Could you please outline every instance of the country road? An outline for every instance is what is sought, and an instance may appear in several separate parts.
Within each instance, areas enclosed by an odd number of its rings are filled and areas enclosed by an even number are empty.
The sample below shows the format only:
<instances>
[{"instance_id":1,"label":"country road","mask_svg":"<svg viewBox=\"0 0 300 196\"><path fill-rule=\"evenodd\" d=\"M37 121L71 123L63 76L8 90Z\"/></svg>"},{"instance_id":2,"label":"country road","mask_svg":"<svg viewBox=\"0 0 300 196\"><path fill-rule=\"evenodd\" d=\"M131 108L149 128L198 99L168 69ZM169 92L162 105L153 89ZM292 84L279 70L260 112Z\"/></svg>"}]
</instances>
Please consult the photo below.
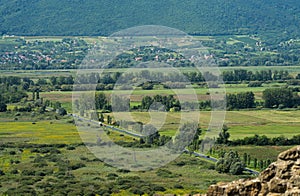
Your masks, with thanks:
<instances>
[{"instance_id":1,"label":"country road","mask_svg":"<svg viewBox=\"0 0 300 196\"><path fill-rule=\"evenodd\" d=\"M72 116L81 120L88 122L111 129L111 130L126 134L130 136L135 137L141 138L145 137L145 136L126 130L114 127L114 126L103 124L105 123L100 123L97 121L84 118L79 116L75 114L69 115ZM198 152L193 152L192 154L197 157L199 157L215 163L219 160L213 157L209 156L202 154ZM244 171L246 171L254 175L258 175L260 173L257 171L253 170L249 168L245 168ZM190 152L187 150L185 150L185 152Z\"/></svg>"}]
</instances>

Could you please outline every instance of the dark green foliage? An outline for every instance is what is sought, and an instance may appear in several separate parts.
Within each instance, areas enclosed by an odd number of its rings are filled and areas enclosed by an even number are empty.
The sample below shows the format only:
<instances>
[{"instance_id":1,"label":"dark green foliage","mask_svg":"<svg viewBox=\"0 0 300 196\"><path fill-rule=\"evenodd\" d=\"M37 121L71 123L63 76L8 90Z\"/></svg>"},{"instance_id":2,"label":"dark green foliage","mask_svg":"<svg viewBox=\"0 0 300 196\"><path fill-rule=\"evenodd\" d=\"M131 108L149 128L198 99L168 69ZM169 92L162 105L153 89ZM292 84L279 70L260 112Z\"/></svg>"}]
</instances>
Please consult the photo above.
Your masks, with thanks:
<instances>
[{"instance_id":1,"label":"dark green foliage","mask_svg":"<svg viewBox=\"0 0 300 196\"><path fill-rule=\"evenodd\" d=\"M0 112L4 112L7 111L7 105L5 103L1 102L0 103Z\"/></svg>"},{"instance_id":2,"label":"dark green foliage","mask_svg":"<svg viewBox=\"0 0 300 196\"><path fill-rule=\"evenodd\" d=\"M250 137L246 137L243 139L238 139L231 141L230 140L230 145L234 146L243 145L248 145L265 146L267 145L284 146L299 145L300 143L300 135L296 135L291 138L287 138L284 136L283 135L281 136L270 138L264 135L255 135Z\"/></svg>"},{"instance_id":3,"label":"dark green foliage","mask_svg":"<svg viewBox=\"0 0 300 196\"><path fill-rule=\"evenodd\" d=\"M95 101L96 109L106 109L107 107L108 101L105 94L101 92L102 93L96 93L95 96ZM102 120L101 122L103 122L103 118ZM103 117L103 115L101 116Z\"/></svg>"},{"instance_id":4,"label":"dark green foliage","mask_svg":"<svg viewBox=\"0 0 300 196\"><path fill-rule=\"evenodd\" d=\"M253 108L255 105L255 97L253 92L240 92L242 93L235 94L231 94L227 95L227 97L226 101L228 109L240 109Z\"/></svg>"},{"instance_id":5,"label":"dark green foliage","mask_svg":"<svg viewBox=\"0 0 300 196\"><path fill-rule=\"evenodd\" d=\"M234 175L237 175L242 174L242 173L244 169L244 165L241 161L237 153L231 151L229 152L224 154L222 158L219 159L216 163L216 169L218 172L225 173L230 173Z\"/></svg>"},{"instance_id":6,"label":"dark green foliage","mask_svg":"<svg viewBox=\"0 0 300 196\"><path fill-rule=\"evenodd\" d=\"M85 164L83 163L75 163L77 164L72 164L67 167L72 170L76 170L80 168L85 167Z\"/></svg>"},{"instance_id":7,"label":"dark green foliage","mask_svg":"<svg viewBox=\"0 0 300 196\"><path fill-rule=\"evenodd\" d=\"M117 172L124 173L130 173L130 170L124 169L118 169Z\"/></svg>"},{"instance_id":8,"label":"dark green foliage","mask_svg":"<svg viewBox=\"0 0 300 196\"><path fill-rule=\"evenodd\" d=\"M16 152L14 151L10 151L9 154L12 155L16 155Z\"/></svg>"},{"instance_id":9,"label":"dark green foliage","mask_svg":"<svg viewBox=\"0 0 300 196\"><path fill-rule=\"evenodd\" d=\"M263 91L263 98L265 102L265 107L268 108L278 108L279 106L282 107L289 107L287 108L293 107L299 104L300 100L300 97L295 93L293 93L292 89L286 88L275 88L271 89L267 89Z\"/></svg>"},{"instance_id":10,"label":"dark green foliage","mask_svg":"<svg viewBox=\"0 0 300 196\"><path fill-rule=\"evenodd\" d=\"M225 125L224 124L222 130L219 134L219 137L218 137L216 142L219 144L228 144L229 142L230 133L228 132L229 128Z\"/></svg>"},{"instance_id":11,"label":"dark green foliage","mask_svg":"<svg viewBox=\"0 0 300 196\"><path fill-rule=\"evenodd\" d=\"M62 107L58 109L57 108L57 113L62 116L63 116L67 115L67 111L63 108Z\"/></svg>"},{"instance_id":12,"label":"dark green foliage","mask_svg":"<svg viewBox=\"0 0 300 196\"><path fill-rule=\"evenodd\" d=\"M66 149L69 150L75 150L77 148L71 145L69 145L69 147L68 145Z\"/></svg>"},{"instance_id":13,"label":"dark green foliage","mask_svg":"<svg viewBox=\"0 0 300 196\"><path fill-rule=\"evenodd\" d=\"M284 71L280 70L281 71L274 70L276 71L270 70L264 70L258 71L252 72L254 71L248 71L244 69L236 69L232 71L225 71L222 73L223 79L226 83L239 83L245 81L251 81L248 86L251 87L258 87L262 85L262 82L266 81L270 81L274 80L277 81L290 79L293 78L289 75L288 71Z\"/></svg>"},{"instance_id":14,"label":"dark green foliage","mask_svg":"<svg viewBox=\"0 0 300 196\"><path fill-rule=\"evenodd\" d=\"M17 169L13 169L13 171L12 169L10 173L13 174L18 174L19 173Z\"/></svg>"},{"instance_id":15,"label":"dark green foliage","mask_svg":"<svg viewBox=\"0 0 300 196\"><path fill-rule=\"evenodd\" d=\"M256 81L252 81L254 82L249 82L248 87L261 87L262 86L262 82Z\"/></svg>"},{"instance_id":16,"label":"dark green foliage","mask_svg":"<svg viewBox=\"0 0 300 196\"><path fill-rule=\"evenodd\" d=\"M175 184L174 187L176 189L184 189L184 187L183 186L179 184Z\"/></svg>"},{"instance_id":17,"label":"dark green foliage","mask_svg":"<svg viewBox=\"0 0 300 196\"><path fill-rule=\"evenodd\" d=\"M144 109L149 110L149 109L161 111L166 110L166 111L170 111L171 108L178 108L177 111L181 111L181 107L179 101L175 99L173 95L164 96L160 95L155 95L154 97L148 96L143 97L142 100L141 108ZM161 103L159 104L152 104L154 103ZM161 105L162 103L163 107Z\"/></svg>"},{"instance_id":18,"label":"dark green foliage","mask_svg":"<svg viewBox=\"0 0 300 196\"><path fill-rule=\"evenodd\" d=\"M112 1L104 0L98 1L92 0L88 0L83 3L79 0L73 1L43 0L24 2L6 0L2 0L0 10L2 14L2 19L0 27L2 34L35 35L106 35L124 28L144 24L155 24L164 25L185 30L192 34L252 34L266 32L274 34L291 35L298 35L299 17L299 2L294 0L282 1L277 0L267 1L259 1L251 0L246 2L241 0L234 1L212 0L214 1L195 0L187 2L178 0L174 1L149 1L145 0L139 1ZM19 20L23 18L26 20Z\"/></svg>"},{"instance_id":19,"label":"dark green foliage","mask_svg":"<svg viewBox=\"0 0 300 196\"><path fill-rule=\"evenodd\" d=\"M178 175L174 174L170 171L166 169L158 169L157 173L156 171L157 176L165 178L172 178L177 176Z\"/></svg>"}]
</instances>

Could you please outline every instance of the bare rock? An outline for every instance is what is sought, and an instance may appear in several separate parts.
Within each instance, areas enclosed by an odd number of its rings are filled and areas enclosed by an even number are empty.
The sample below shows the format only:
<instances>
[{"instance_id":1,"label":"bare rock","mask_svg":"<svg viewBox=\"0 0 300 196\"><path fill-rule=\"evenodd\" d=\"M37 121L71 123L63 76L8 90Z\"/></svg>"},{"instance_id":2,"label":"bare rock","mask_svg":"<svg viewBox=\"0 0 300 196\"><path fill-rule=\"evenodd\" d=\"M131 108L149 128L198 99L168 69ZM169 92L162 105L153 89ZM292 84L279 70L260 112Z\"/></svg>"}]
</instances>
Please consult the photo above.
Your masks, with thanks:
<instances>
[{"instance_id":1,"label":"bare rock","mask_svg":"<svg viewBox=\"0 0 300 196\"><path fill-rule=\"evenodd\" d=\"M234 181L229 183L219 183L215 185L210 186L207 192L207 196L266 196L277 196L281 195L288 196L300 196L300 146L298 146L286 151L279 154L277 161L273 163L266 169L255 179Z\"/></svg>"},{"instance_id":2,"label":"bare rock","mask_svg":"<svg viewBox=\"0 0 300 196\"><path fill-rule=\"evenodd\" d=\"M300 146L296 146L298 147L295 147L291 149L286 151L279 154L278 159L285 161L290 160L294 160L295 162L298 158L299 160L300 154Z\"/></svg>"}]
</instances>

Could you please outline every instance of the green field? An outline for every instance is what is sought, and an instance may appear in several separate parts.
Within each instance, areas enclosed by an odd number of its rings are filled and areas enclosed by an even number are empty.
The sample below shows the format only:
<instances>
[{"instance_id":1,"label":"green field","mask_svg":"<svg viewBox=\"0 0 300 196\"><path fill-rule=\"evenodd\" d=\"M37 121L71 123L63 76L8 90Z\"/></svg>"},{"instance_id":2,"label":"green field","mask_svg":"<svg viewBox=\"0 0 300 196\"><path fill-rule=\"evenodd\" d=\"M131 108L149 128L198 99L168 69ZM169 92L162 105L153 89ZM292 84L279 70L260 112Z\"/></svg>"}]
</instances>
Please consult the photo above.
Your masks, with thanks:
<instances>
[{"instance_id":1,"label":"green field","mask_svg":"<svg viewBox=\"0 0 300 196\"><path fill-rule=\"evenodd\" d=\"M117 180L139 176L149 187L154 185L164 187L165 191L157 191L165 194L170 193L183 194L200 192L204 193L208 186L219 181L230 181L241 177L224 174L220 174L214 170L208 169L213 164L185 154L181 156L169 164L160 169L155 169L145 172L123 172L106 164L99 160L84 146L78 145L81 141L78 133L74 125L68 124L58 121L52 123L45 121L40 121L33 124L30 122L1 122L0 127L1 143L2 145L0 153L0 168L6 174L0 177L1 181L0 194L2 194L17 187L21 191L29 191L30 187L34 187L41 195L45 189L36 187L42 187L42 182L47 182L51 179L56 191L64 191L59 188L59 184L66 184L71 191L73 186L68 183L67 175L74 175L72 183L76 183L84 187L84 183L91 183L95 186L103 187L108 186L120 187L116 189L124 191L113 191L113 195L134 195L131 190L117 184ZM67 171L64 175L64 170L62 166L64 161L68 161L69 165L72 165L80 163L85 165L84 167ZM159 175L160 170L168 172L166 176ZM139 182L133 181L131 187L140 185ZM118 133L113 136L111 132L110 137L119 137L124 139L124 136L120 137ZM51 145L59 145L64 144L68 146L51 147ZM49 147L35 145L50 145ZM109 177L111 175L117 176L113 178ZM73 146L72 151L68 148ZM62 159L61 163L56 161ZM44 166L37 166L42 163ZM46 175L44 178L39 175ZM30 186L26 185L30 182ZM88 190L84 189L85 193ZM45 157L41 159L38 157Z\"/></svg>"},{"instance_id":2,"label":"green field","mask_svg":"<svg viewBox=\"0 0 300 196\"><path fill-rule=\"evenodd\" d=\"M1 137L0 142L7 142L11 141L12 142L20 140L25 140L31 143L43 144L62 143L70 144L75 143L80 143L81 141L75 126L72 124L68 124L64 122L48 121L41 121L33 123L29 122L0 122Z\"/></svg>"},{"instance_id":3,"label":"green field","mask_svg":"<svg viewBox=\"0 0 300 196\"><path fill-rule=\"evenodd\" d=\"M292 136L300 134L300 110L281 111L279 110L254 110L252 111L227 111L224 121L227 126L229 127L229 131L231 135L231 139L241 139L245 137L254 136L254 134L263 135L270 137L277 137L283 135L286 137L291 138ZM186 117L190 116L194 116L193 112L185 113L175 113L168 113L165 121L161 129L161 134L169 135L170 136L174 135L180 126L180 122L181 114ZM148 112L132 112L123 116L131 116L137 122L149 123L151 119ZM200 114L200 120L199 118L200 125L204 130L208 127L211 117L211 112L205 111L201 111Z\"/></svg>"},{"instance_id":4,"label":"green field","mask_svg":"<svg viewBox=\"0 0 300 196\"><path fill-rule=\"evenodd\" d=\"M92 186L97 187L98 195L106 195L102 192L108 192L112 195L138 195L133 193L140 189L153 194L151 187L157 187L155 193L168 194L180 194L205 193L209 185L222 181L232 181L243 177L248 178L247 173L243 176L236 176L225 174L221 174L214 170L214 164L198 158L184 154L175 160L159 169L152 168L145 172L131 172L112 167L96 157L83 143L87 141L96 146L98 133L103 143L113 141L129 148L139 148L143 151L150 147L138 146L143 141L125 134L113 131L108 129L100 134L100 126L87 122L81 122L95 131L86 130L76 121L77 126L83 129L77 129L71 117L61 116L54 112L39 113L39 107L33 108L32 112L18 112L13 108L23 106L25 102L8 104L9 111L0 114L0 170L6 174L0 176L0 194L4 195L10 191L17 190L21 192L27 192L34 188L38 194L43 194L51 184L51 190L67 191L64 187L68 187L72 191L77 191L78 187L83 187L85 193L93 192ZM271 138L281 136L289 138L300 134L300 112L297 108L289 109L262 109L258 107L253 109L234 111L224 111L225 117L219 120L228 126L230 135L229 140L241 139L254 136L255 134L264 135ZM109 115L113 118L113 122L123 120L152 124L158 126L160 135L174 136L183 122L194 120L199 115L199 123L202 130L202 138L206 134L212 118L212 111L153 112L153 113L137 110L132 112L120 112L104 113L104 120ZM109 97L113 93L124 95L130 95L131 107L140 105L143 97L147 95L183 95L184 99L189 100L195 92L199 101L210 100L210 93L222 93L222 88L216 88L211 92L206 88L201 88L193 83L194 91L187 89L163 89L143 90L139 87L132 91L124 90L101 91ZM291 147L289 146L221 146L216 146L218 152L210 155L216 157L221 150L230 151L237 151L242 158L244 152L260 161L270 160L274 161L280 152ZM271 83L264 83L262 87L249 88L246 83L224 85L227 93L237 93L249 91L254 92L257 101L262 101L262 92L267 88L285 87L286 83L269 82ZM56 75L64 76L75 73L75 70L65 70L61 71L53 70L49 71L2 71L3 75L8 75L29 77L35 79ZM53 102L59 101L69 113L73 113L72 106L72 92L51 91L39 93L43 100L49 100ZM292 73L300 72L300 67L288 67ZM268 68L247 67L245 69L254 71ZM110 141L102 138L102 133L106 133ZM32 92L28 91L29 103L32 97ZM121 160L120 153L113 154ZM253 168L253 159L248 167ZM71 192L75 195L79 195L84 193ZM125 71L119 69L109 70L110 71ZM184 68L183 71L189 71L191 68ZM16 195L14 191L7 195ZM61 195L66 195L66 192L60 192ZM218 137L218 132L213 137ZM214 114L221 114L219 111ZM85 92L75 92L80 94Z\"/></svg>"}]
</instances>

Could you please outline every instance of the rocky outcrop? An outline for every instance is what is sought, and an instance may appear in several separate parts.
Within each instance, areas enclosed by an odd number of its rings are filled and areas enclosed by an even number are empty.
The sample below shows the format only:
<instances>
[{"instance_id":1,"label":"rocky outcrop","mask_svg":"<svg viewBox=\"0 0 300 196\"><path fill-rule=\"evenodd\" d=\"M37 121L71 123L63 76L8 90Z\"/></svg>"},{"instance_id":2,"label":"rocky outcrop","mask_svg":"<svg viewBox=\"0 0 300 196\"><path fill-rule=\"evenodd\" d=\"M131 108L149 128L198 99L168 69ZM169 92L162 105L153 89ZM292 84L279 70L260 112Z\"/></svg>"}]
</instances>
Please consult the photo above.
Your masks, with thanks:
<instances>
[{"instance_id":1,"label":"rocky outcrop","mask_svg":"<svg viewBox=\"0 0 300 196\"><path fill-rule=\"evenodd\" d=\"M219 183L215 185L210 186L207 193L207 196L277 196L281 195L286 196L300 196L300 146L298 146L279 154L277 161L271 164L267 169L260 173L259 178L248 180L241 180L235 181L228 183Z\"/></svg>"}]
</instances>

